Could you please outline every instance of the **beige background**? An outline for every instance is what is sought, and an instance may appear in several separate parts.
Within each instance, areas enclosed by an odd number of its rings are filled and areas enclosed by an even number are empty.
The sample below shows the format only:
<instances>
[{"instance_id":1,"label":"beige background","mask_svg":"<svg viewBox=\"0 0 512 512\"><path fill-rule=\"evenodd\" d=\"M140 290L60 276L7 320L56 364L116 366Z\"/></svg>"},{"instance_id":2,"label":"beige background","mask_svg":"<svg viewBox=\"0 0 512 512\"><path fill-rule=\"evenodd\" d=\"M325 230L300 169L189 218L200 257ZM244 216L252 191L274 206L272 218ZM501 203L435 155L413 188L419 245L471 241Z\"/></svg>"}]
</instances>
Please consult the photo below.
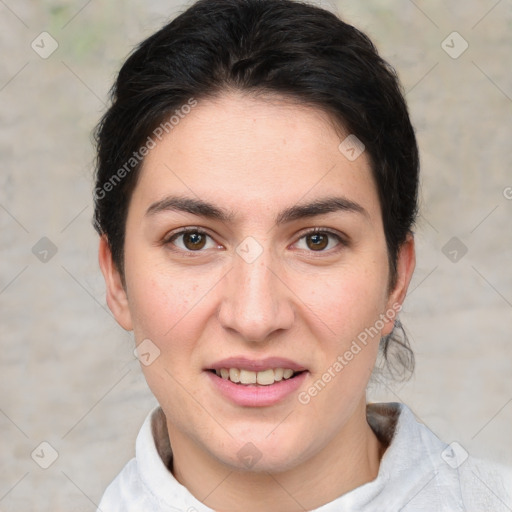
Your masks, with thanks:
<instances>
[{"instance_id":1,"label":"beige background","mask_svg":"<svg viewBox=\"0 0 512 512\"><path fill-rule=\"evenodd\" d=\"M1 0L0 5L0 122L0 316L0 511L94 511L104 488L133 454L135 438L141 423L155 401L148 391L133 353L132 337L119 328L106 308L102 281L96 262L97 237L90 224L93 150L89 134L105 108L107 92L122 61L134 45L183 8L183 3L159 0L25 1ZM417 358L417 373L408 385L383 385L371 390L371 398L407 402L426 424L448 443L455 440L471 453L512 464L512 269L511 231L512 205L512 144L512 4L510 0L452 1L342 1L326 3L371 36L384 56L397 68L408 98L422 153L422 215L417 226L418 266L402 318L408 329ZM60 46L45 60L30 47L43 30L49 32ZM440 45L452 31L458 31L470 47L455 60ZM31 251L42 237L49 237L58 252L43 263ZM454 236L467 248L467 254L454 263L443 253L443 247ZM51 463L51 448L39 444L45 440L58 452L58 459L45 471L33 461ZM453 35L445 42L456 52L464 42Z\"/></svg>"}]
</instances>

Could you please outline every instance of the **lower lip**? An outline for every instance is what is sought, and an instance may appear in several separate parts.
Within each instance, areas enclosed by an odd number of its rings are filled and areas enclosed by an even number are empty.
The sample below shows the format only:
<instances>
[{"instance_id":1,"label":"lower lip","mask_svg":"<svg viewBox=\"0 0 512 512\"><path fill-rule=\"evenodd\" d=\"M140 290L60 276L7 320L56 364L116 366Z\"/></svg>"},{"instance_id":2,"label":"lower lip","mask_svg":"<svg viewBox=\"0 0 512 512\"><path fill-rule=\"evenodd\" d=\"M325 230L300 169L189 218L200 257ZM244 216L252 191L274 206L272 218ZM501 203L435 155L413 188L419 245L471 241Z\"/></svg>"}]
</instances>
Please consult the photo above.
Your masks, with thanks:
<instances>
[{"instance_id":1,"label":"lower lip","mask_svg":"<svg viewBox=\"0 0 512 512\"><path fill-rule=\"evenodd\" d=\"M254 407L261 407L273 405L283 400L299 388L306 378L307 372L305 371L292 378L280 381L270 385L249 385L237 384L218 376L214 372L206 371L212 383L221 394L239 406Z\"/></svg>"}]
</instances>

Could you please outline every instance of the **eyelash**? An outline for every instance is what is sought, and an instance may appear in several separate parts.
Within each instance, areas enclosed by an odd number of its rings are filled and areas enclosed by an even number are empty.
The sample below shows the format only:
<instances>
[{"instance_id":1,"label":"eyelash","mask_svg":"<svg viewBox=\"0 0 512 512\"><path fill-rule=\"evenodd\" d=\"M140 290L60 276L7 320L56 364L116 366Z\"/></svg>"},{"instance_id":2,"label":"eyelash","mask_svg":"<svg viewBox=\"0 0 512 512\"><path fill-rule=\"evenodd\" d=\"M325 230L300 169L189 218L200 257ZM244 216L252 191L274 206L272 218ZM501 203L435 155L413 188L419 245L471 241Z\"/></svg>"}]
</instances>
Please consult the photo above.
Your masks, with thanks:
<instances>
[{"instance_id":1,"label":"eyelash","mask_svg":"<svg viewBox=\"0 0 512 512\"><path fill-rule=\"evenodd\" d=\"M348 246L346 239L340 234L328 228L320 228L316 227L308 230L302 233L295 244L296 244L301 240L309 236L316 234L323 234L335 239L338 244L333 248L326 250L317 251L309 250L307 251L313 254L331 254L334 252L336 252L342 248Z\"/></svg>"},{"instance_id":2,"label":"eyelash","mask_svg":"<svg viewBox=\"0 0 512 512\"><path fill-rule=\"evenodd\" d=\"M347 246L348 242L339 234L328 228L322 228L314 227L302 233L295 244L308 236L316 234L326 234L336 240L337 246L333 249L317 251L309 250L310 253L331 254L339 246ZM196 233L203 236L206 236L213 240L212 236L204 230L198 227L189 227L172 233L165 238L162 243L166 246L172 245L175 240L181 236L191 233ZM191 250L184 250L180 248L173 248L172 250L190 255L194 255L194 253L198 253L205 252L202 250L193 251Z\"/></svg>"},{"instance_id":3,"label":"eyelash","mask_svg":"<svg viewBox=\"0 0 512 512\"><path fill-rule=\"evenodd\" d=\"M167 246L171 245L175 240L181 236L191 233L196 233L203 236L206 236L213 240L213 237L204 230L198 227L188 227L175 232L169 234L163 241L163 245ZM178 252L191 254L204 252L201 250L195 251L187 250L189 251L178 248L173 249Z\"/></svg>"}]
</instances>

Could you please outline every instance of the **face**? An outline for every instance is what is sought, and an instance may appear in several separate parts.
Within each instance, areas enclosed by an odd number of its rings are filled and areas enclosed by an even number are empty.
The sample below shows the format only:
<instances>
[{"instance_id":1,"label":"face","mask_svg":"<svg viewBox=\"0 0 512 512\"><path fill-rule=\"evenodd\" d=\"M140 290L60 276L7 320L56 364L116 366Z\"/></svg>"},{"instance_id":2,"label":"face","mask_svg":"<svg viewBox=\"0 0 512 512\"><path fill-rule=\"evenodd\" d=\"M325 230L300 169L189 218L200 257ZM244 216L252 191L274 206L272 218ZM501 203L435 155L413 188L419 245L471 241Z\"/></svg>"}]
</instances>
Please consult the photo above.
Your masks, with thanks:
<instances>
[{"instance_id":1,"label":"face","mask_svg":"<svg viewBox=\"0 0 512 512\"><path fill-rule=\"evenodd\" d=\"M380 337L391 332L394 317L404 296L413 266L412 240L405 244L399 256L397 287L390 291L388 258L377 192L365 152L352 162L337 148L347 135L339 132L325 113L276 98L257 99L239 94L225 95L212 100L203 100L148 153L131 200L126 225L124 290L104 239L100 248L100 261L107 283L107 300L119 323L126 329L134 329L136 343L150 349L142 368L149 385L166 415L173 449L180 443L192 443L201 454L231 467L247 468L243 450L258 454L258 469L275 472L290 469L338 443L356 416L364 417L365 389L376 359Z\"/></svg>"}]
</instances>

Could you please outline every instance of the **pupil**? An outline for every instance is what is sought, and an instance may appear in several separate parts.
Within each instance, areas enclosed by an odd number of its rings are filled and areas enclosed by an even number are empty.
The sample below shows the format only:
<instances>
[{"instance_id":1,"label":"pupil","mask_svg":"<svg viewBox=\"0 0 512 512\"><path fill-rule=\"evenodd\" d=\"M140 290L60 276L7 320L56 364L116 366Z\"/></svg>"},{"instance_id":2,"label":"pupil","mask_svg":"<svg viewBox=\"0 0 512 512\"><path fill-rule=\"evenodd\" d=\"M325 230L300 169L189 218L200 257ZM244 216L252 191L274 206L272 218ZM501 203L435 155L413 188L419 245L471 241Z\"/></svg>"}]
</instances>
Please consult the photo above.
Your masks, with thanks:
<instances>
[{"instance_id":1,"label":"pupil","mask_svg":"<svg viewBox=\"0 0 512 512\"><path fill-rule=\"evenodd\" d=\"M322 234L314 234L309 236L309 241L310 243L308 245L310 249L316 250L320 250L325 248L328 244L328 238L326 235Z\"/></svg>"},{"instance_id":2,"label":"pupil","mask_svg":"<svg viewBox=\"0 0 512 512\"><path fill-rule=\"evenodd\" d=\"M190 249L196 249L194 250L201 249L205 244L205 237L201 234L196 232L194 233L187 233L185 236L185 245Z\"/></svg>"}]
</instances>

